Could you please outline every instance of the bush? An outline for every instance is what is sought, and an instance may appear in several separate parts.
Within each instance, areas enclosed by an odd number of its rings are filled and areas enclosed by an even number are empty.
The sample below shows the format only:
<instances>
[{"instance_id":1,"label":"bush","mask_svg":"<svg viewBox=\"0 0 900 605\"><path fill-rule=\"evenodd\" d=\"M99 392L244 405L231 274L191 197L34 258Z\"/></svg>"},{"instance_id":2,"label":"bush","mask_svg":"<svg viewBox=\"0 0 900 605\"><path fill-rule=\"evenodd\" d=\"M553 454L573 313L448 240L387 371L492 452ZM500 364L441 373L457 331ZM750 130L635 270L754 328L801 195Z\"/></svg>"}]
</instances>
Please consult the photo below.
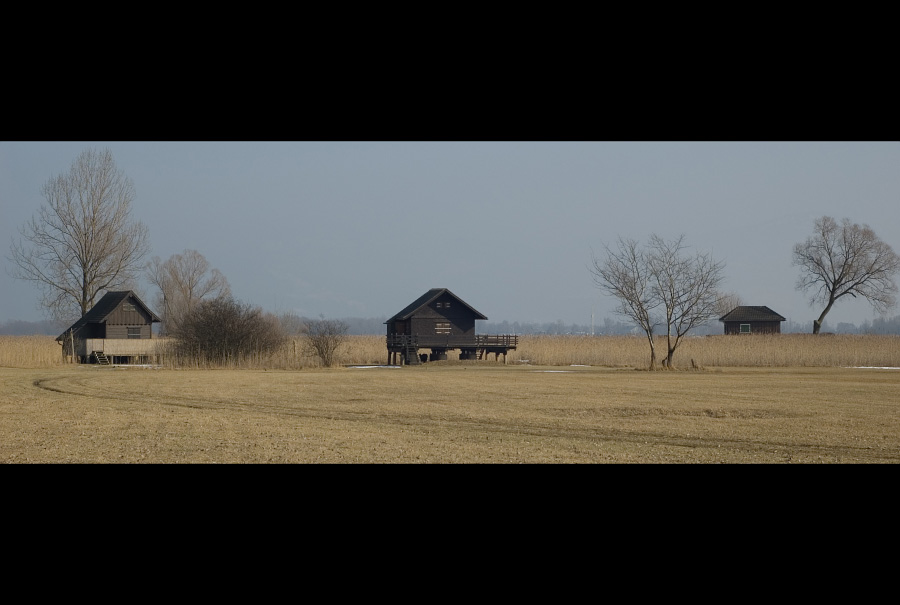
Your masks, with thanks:
<instances>
[{"instance_id":1,"label":"bush","mask_svg":"<svg viewBox=\"0 0 900 605\"><path fill-rule=\"evenodd\" d=\"M330 367L335 363L337 350L346 340L348 329L348 325L339 320L329 320L321 319L305 323L303 332L306 338L306 346L310 353L319 357L324 367Z\"/></svg>"},{"instance_id":2,"label":"bush","mask_svg":"<svg viewBox=\"0 0 900 605\"><path fill-rule=\"evenodd\" d=\"M276 317L270 314L264 314L260 308L241 303L229 297L221 297L215 299L202 301L184 317L176 334L176 351L180 358L192 359L199 363L212 364L232 364L270 354L282 345L284 339Z\"/></svg>"}]
</instances>

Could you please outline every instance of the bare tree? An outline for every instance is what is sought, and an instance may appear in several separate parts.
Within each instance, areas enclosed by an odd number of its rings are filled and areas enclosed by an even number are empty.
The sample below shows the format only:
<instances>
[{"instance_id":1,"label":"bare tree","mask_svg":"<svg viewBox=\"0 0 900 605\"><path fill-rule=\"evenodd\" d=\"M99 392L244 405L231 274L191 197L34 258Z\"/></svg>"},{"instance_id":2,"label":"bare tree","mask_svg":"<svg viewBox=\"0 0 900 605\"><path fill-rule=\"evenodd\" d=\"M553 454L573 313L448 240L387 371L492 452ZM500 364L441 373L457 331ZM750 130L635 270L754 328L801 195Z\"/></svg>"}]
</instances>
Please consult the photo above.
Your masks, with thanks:
<instances>
[{"instance_id":1,"label":"bare tree","mask_svg":"<svg viewBox=\"0 0 900 605\"><path fill-rule=\"evenodd\" d=\"M278 316L278 320L282 331L286 336L293 336L305 333L307 320L299 316L293 312L285 312Z\"/></svg>"},{"instance_id":2,"label":"bare tree","mask_svg":"<svg viewBox=\"0 0 900 605\"><path fill-rule=\"evenodd\" d=\"M739 306L744 304L742 299L736 292L723 292L719 294L716 306L716 315L721 318L722 317Z\"/></svg>"},{"instance_id":3,"label":"bare tree","mask_svg":"<svg viewBox=\"0 0 900 605\"><path fill-rule=\"evenodd\" d=\"M881 240L868 225L853 224L846 218L839 224L832 217L824 216L815 221L813 235L793 247L793 264L802 268L796 285L797 289L806 292L811 290L810 305L818 303L826 305L818 318L813 323L813 333L818 334L825 317L837 300L846 295L865 298L879 312L883 313L896 304L897 285L893 277L900 268L900 259L888 244Z\"/></svg>"},{"instance_id":4,"label":"bare tree","mask_svg":"<svg viewBox=\"0 0 900 605\"><path fill-rule=\"evenodd\" d=\"M25 226L20 229L21 238L12 243L10 259L17 267L13 273L15 277L33 282L42 289L41 306L55 319L70 319L87 313L102 292L133 286L141 262L149 249L146 225L131 219L131 204L135 196L132 182L116 167L111 151L88 150L81 153L73 163L68 174L52 177L41 190L47 201Z\"/></svg>"},{"instance_id":5,"label":"bare tree","mask_svg":"<svg viewBox=\"0 0 900 605\"><path fill-rule=\"evenodd\" d=\"M720 299L719 286L723 279L724 263L715 262L709 254L699 253L689 257L684 254L684 235L668 242L654 234L644 248L635 241L619 239L616 251L606 246L606 257L601 259L594 257L591 269L596 286L618 300L617 313L629 318L645 333L651 350L650 369L656 368L656 351L653 333L656 326L666 325L667 349L664 366L672 368L675 351L685 335L692 329L701 325L716 317L717 304Z\"/></svg>"},{"instance_id":6,"label":"bare tree","mask_svg":"<svg viewBox=\"0 0 900 605\"><path fill-rule=\"evenodd\" d=\"M307 347L311 354L318 356L324 366L329 367L333 366L336 360L337 349L345 342L348 330L348 326L343 321L322 319L306 322L304 330Z\"/></svg>"},{"instance_id":7,"label":"bare tree","mask_svg":"<svg viewBox=\"0 0 900 605\"><path fill-rule=\"evenodd\" d=\"M652 286L650 263L647 252L641 248L635 240L619 238L616 250L605 245L605 258L593 257L590 269L596 286L617 299L618 304L614 312L632 320L644 333L649 343L651 353L649 369L656 369L656 353L653 332L658 320L653 314L661 302L656 291Z\"/></svg>"},{"instance_id":8,"label":"bare tree","mask_svg":"<svg viewBox=\"0 0 900 605\"><path fill-rule=\"evenodd\" d=\"M675 350L690 330L706 323L716 317L719 299L719 287L724 278L724 263L714 261L710 254L698 252L691 256L683 254L685 248L683 235L668 242L654 234L650 239L650 272L654 281L654 286L664 311L667 330L667 355L665 359L666 367L672 368Z\"/></svg>"},{"instance_id":9,"label":"bare tree","mask_svg":"<svg viewBox=\"0 0 900 605\"><path fill-rule=\"evenodd\" d=\"M158 290L156 297L157 308L162 310L163 317L162 334L177 334L183 320L200 301L215 298L230 297L231 293L228 281L218 269L212 268L206 258L196 250L185 250L180 254L175 254L164 262L158 257L154 257L147 266L147 275L149 280Z\"/></svg>"}]
</instances>

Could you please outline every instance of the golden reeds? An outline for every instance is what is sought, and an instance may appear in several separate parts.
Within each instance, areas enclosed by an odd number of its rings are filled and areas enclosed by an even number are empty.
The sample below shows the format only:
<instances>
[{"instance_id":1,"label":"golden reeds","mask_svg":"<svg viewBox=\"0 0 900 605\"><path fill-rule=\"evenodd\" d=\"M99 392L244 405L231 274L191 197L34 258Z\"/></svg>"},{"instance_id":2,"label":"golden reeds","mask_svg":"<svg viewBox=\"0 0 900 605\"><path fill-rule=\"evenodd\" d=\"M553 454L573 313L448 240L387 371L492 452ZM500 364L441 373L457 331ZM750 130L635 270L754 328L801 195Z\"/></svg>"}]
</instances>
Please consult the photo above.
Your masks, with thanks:
<instances>
[{"instance_id":1,"label":"golden reeds","mask_svg":"<svg viewBox=\"0 0 900 605\"><path fill-rule=\"evenodd\" d=\"M837 335L777 334L691 337L684 340L675 353L674 368L707 367L900 367L900 335ZM518 349L509 353L506 363L557 366L579 365L645 368L649 365L650 350L646 338L634 336L581 336L521 335ZM0 367L49 367L63 364L61 348L52 336L0 336ZM202 367L290 369L315 368L322 366L320 360L306 350L302 337L287 340L279 350L271 354L229 360L213 366L205 363ZM388 361L384 335L348 336L337 352L339 365L382 365ZM169 356L163 365L170 367L201 367L194 359ZM657 337L657 360L665 357L665 338ZM458 360L458 351L449 351L448 360ZM492 357L484 363L496 363Z\"/></svg>"},{"instance_id":2,"label":"golden reeds","mask_svg":"<svg viewBox=\"0 0 900 605\"><path fill-rule=\"evenodd\" d=\"M21 336L17 335L0 335L0 366L7 367L28 368L49 367L63 364L61 345L55 341L54 336L44 335Z\"/></svg>"},{"instance_id":3,"label":"golden reeds","mask_svg":"<svg viewBox=\"0 0 900 605\"><path fill-rule=\"evenodd\" d=\"M819 367L900 366L900 336L866 335L773 334L769 335L722 335L685 338L675 352L674 367L690 368L692 359L698 367L793 367L812 366ZM634 336L520 336L518 349L509 354L509 363L530 363L536 365L588 365L645 368L649 366L650 348L646 338ZM657 361L665 357L666 337L656 337Z\"/></svg>"}]
</instances>

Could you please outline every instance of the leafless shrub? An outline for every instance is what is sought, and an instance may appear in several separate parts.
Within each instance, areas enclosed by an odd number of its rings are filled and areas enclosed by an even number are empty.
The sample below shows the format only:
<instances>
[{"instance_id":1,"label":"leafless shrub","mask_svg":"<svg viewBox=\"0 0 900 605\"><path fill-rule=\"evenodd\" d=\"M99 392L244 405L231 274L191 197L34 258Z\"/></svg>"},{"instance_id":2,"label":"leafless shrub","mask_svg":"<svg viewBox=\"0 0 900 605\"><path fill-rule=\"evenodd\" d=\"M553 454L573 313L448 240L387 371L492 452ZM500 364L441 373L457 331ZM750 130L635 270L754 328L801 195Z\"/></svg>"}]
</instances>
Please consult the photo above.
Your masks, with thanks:
<instances>
[{"instance_id":1,"label":"leafless shrub","mask_svg":"<svg viewBox=\"0 0 900 605\"><path fill-rule=\"evenodd\" d=\"M348 327L342 320L328 320L324 319L310 321L305 324L303 331L307 349L310 353L318 357L325 367L331 367L337 359L337 350L345 341L347 337Z\"/></svg>"},{"instance_id":2,"label":"leafless shrub","mask_svg":"<svg viewBox=\"0 0 900 605\"><path fill-rule=\"evenodd\" d=\"M215 299L201 301L184 317L176 338L176 353L183 360L193 360L198 363L210 365L226 365L268 355L282 346L284 338L277 319L274 315L264 314L260 308L241 303L229 297L220 297Z\"/></svg>"}]
</instances>

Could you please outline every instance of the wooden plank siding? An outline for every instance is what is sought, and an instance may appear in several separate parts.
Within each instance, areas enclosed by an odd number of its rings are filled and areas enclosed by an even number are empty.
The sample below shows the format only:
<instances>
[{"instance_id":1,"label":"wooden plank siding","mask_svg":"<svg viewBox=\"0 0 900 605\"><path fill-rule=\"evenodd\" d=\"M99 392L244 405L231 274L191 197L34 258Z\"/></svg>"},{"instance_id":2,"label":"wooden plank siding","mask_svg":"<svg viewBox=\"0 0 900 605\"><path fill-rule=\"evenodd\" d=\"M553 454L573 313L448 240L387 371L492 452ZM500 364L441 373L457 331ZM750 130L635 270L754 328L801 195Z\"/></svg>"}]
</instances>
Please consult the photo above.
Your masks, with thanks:
<instances>
[{"instance_id":1,"label":"wooden plank siding","mask_svg":"<svg viewBox=\"0 0 900 605\"><path fill-rule=\"evenodd\" d=\"M781 334L781 323L785 318L766 306L738 306L718 319L724 323L724 334L729 335L752 334Z\"/></svg>"},{"instance_id":2,"label":"wooden plank siding","mask_svg":"<svg viewBox=\"0 0 900 605\"><path fill-rule=\"evenodd\" d=\"M95 352L101 352L108 355L129 356L157 355L162 353L170 342L169 338L157 338L153 339L75 339L76 355L86 356Z\"/></svg>"},{"instance_id":3,"label":"wooden plank siding","mask_svg":"<svg viewBox=\"0 0 900 605\"><path fill-rule=\"evenodd\" d=\"M83 363L90 363L96 352L115 357L123 363L130 359L158 358L162 350L159 339L153 339L152 324L161 321L140 299L133 291L123 291L107 292L96 304L67 330L57 337L65 357L72 357L74 348L74 356Z\"/></svg>"},{"instance_id":4,"label":"wooden plank siding","mask_svg":"<svg viewBox=\"0 0 900 605\"><path fill-rule=\"evenodd\" d=\"M739 334L781 334L781 321L772 321L768 322L762 321L735 321L733 322L724 322L724 334L728 335ZM749 332L741 332L741 324L749 326Z\"/></svg>"},{"instance_id":5,"label":"wooden plank siding","mask_svg":"<svg viewBox=\"0 0 900 605\"><path fill-rule=\"evenodd\" d=\"M509 350L517 348L517 337L508 335L476 335L475 321L488 319L446 288L432 288L385 322L387 329L386 343L388 352L388 363L394 363L399 359L406 363L418 363L427 359L427 355L419 355L419 348L431 349L431 361L447 359L447 350L460 348L460 359L483 359L490 353L506 356Z\"/></svg>"}]
</instances>

